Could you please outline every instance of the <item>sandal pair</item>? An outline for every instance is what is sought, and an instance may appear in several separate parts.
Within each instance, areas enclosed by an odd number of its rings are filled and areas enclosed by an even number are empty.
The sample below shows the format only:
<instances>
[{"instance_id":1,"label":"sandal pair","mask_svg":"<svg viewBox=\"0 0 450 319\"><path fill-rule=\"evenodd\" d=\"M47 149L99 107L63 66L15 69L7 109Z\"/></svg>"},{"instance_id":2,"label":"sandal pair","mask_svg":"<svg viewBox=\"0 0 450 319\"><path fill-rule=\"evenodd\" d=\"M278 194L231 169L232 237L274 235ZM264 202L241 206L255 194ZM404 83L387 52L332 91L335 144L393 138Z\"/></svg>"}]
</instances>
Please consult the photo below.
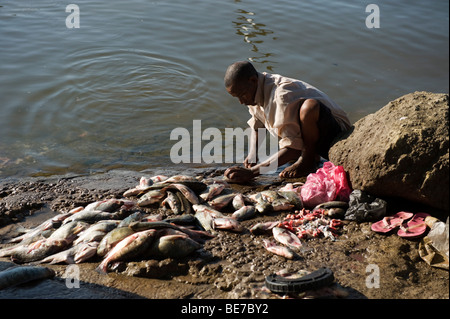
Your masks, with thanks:
<instances>
[{"instance_id":1,"label":"sandal pair","mask_svg":"<svg viewBox=\"0 0 450 319\"><path fill-rule=\"evenodd\" d=\"M395 229L399 228L397 233L400 237L411 238L415 238L419 237L424 234L427 228L425 221L426 217L431 215L424 213L418 213L414 215L413 213L401 211L391 216L386 216L381 220L372 224L371 229L376 232L383 233L387 233Z\"/></svg>"}]
</instances>

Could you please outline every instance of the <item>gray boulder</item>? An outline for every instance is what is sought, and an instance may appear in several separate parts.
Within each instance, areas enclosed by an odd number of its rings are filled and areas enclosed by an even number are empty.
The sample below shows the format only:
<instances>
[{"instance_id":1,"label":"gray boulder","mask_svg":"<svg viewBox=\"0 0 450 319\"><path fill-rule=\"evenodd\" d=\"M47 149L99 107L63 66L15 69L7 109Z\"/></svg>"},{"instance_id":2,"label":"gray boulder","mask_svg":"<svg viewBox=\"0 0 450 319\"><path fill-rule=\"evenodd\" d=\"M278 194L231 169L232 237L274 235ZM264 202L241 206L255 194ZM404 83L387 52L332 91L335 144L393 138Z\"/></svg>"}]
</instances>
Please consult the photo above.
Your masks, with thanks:
<instances>
[{"instance_id":1,"label":"gray boulder","mask_svg":"<svg viewBox=\"0 0 450 319\"><path fill-rule=\"evenodd\" d=\"M336 165L342 165L349 174L349 178L353 189L360 189L366 192L379 197L397 197L428 205L449 212L449 95L426 92L415 92L403 96L389 103L378 111L363 118L356 122L350 132L331 147L328 158Z\"/></svg>"}]
</instances>

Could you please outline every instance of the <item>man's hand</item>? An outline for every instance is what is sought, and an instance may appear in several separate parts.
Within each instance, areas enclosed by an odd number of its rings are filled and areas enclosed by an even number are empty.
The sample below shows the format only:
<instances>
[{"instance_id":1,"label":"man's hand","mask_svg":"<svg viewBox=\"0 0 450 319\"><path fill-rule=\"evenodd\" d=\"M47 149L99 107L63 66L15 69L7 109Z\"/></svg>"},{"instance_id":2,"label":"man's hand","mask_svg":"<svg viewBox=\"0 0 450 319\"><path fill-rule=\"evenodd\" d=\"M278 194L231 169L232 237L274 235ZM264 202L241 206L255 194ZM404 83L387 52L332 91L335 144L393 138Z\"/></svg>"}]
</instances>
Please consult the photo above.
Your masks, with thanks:
<instances>
[{"instance_id":1,"label":"man's hand","mask_svg":"<svg viewBox=\"0 0 450 319\"><path fill-rule=\"evenodd\" d=\"M246 158L243 163L245 168L250 168L256 165L257 161L257 157L256 154L254 154L250 153Z\"/></svg>"},{"instance_id":2,"label":"man's hand","mask_svg":"<svg viewBox=\"0 0 450 319\"><path fill-rule=\"evenodd\" d=\"M227 169L224 174L225 177L228 181L238 183L243 183L248 182L254 178L255 177L255 173L250 169L242 167L236 166L234 166Z\"/></svg>"}]
</instances>

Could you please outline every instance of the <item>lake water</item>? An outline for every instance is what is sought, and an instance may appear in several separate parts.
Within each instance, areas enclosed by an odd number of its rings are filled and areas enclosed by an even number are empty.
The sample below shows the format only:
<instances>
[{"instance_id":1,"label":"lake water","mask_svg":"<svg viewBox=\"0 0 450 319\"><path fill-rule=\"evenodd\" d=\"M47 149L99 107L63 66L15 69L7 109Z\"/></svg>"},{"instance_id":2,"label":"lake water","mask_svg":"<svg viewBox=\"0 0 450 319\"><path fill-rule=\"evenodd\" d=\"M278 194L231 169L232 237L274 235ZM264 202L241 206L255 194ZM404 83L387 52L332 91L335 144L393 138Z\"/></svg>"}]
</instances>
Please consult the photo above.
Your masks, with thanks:
<instances>
[{"instance_id":1,"label":"lake water","mask_svg":"<svg viewBox=\"0 0 450 319\"><path fill-rule=\"evenodd\" d=\"M201 120L202 128L214 127L222 131L226 128L246 127L249 116L247 109L226 93L223 84L223 75L228 65L237 60L251 60L258 70L285 75L306 81L325 92L346 110L352 122L378 110L390 101L404 94L419 90L447 93L449 85L449 2L445 0L414 1L410 0L373 1L379 8L379 20L375 17L376 11L365 12L369 2L357 1L246 0L198 1L177 0L73 1L79 8L79 28L67 28L77 20L66 11L67 2L44 0L16 0L0 2L0 177L100 172L115 168L138 170L146 168L176 166L168 155L176 140L170 140L171 131L179 127L192 131L193 120ZM379 28L368 28L366 21L370 24L380 21Z\"/></svg>"}]
</instances>

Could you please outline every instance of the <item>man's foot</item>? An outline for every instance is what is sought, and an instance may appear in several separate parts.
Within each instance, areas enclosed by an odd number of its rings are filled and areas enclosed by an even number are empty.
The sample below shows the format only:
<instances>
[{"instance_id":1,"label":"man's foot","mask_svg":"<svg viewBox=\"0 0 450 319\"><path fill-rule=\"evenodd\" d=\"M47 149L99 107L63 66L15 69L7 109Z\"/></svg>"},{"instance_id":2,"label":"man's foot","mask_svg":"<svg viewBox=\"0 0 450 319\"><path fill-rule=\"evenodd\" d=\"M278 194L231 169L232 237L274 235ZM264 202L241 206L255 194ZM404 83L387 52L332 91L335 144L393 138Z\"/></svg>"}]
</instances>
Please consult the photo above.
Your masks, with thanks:
<instances>
[{"instance_id":1,"label":"man's foot","mask_svg":"<svg viewBox=\"0 0 450 319\"><path fill-rule=\"evenodd\" d=\"M285 178L297 178L306 176L311 173L316 171L316 166L314 160L310 163L306 163L301 157L300 159L290 166L284 169L279 175L280 177Z\"/></svg>"}]
</instances>

